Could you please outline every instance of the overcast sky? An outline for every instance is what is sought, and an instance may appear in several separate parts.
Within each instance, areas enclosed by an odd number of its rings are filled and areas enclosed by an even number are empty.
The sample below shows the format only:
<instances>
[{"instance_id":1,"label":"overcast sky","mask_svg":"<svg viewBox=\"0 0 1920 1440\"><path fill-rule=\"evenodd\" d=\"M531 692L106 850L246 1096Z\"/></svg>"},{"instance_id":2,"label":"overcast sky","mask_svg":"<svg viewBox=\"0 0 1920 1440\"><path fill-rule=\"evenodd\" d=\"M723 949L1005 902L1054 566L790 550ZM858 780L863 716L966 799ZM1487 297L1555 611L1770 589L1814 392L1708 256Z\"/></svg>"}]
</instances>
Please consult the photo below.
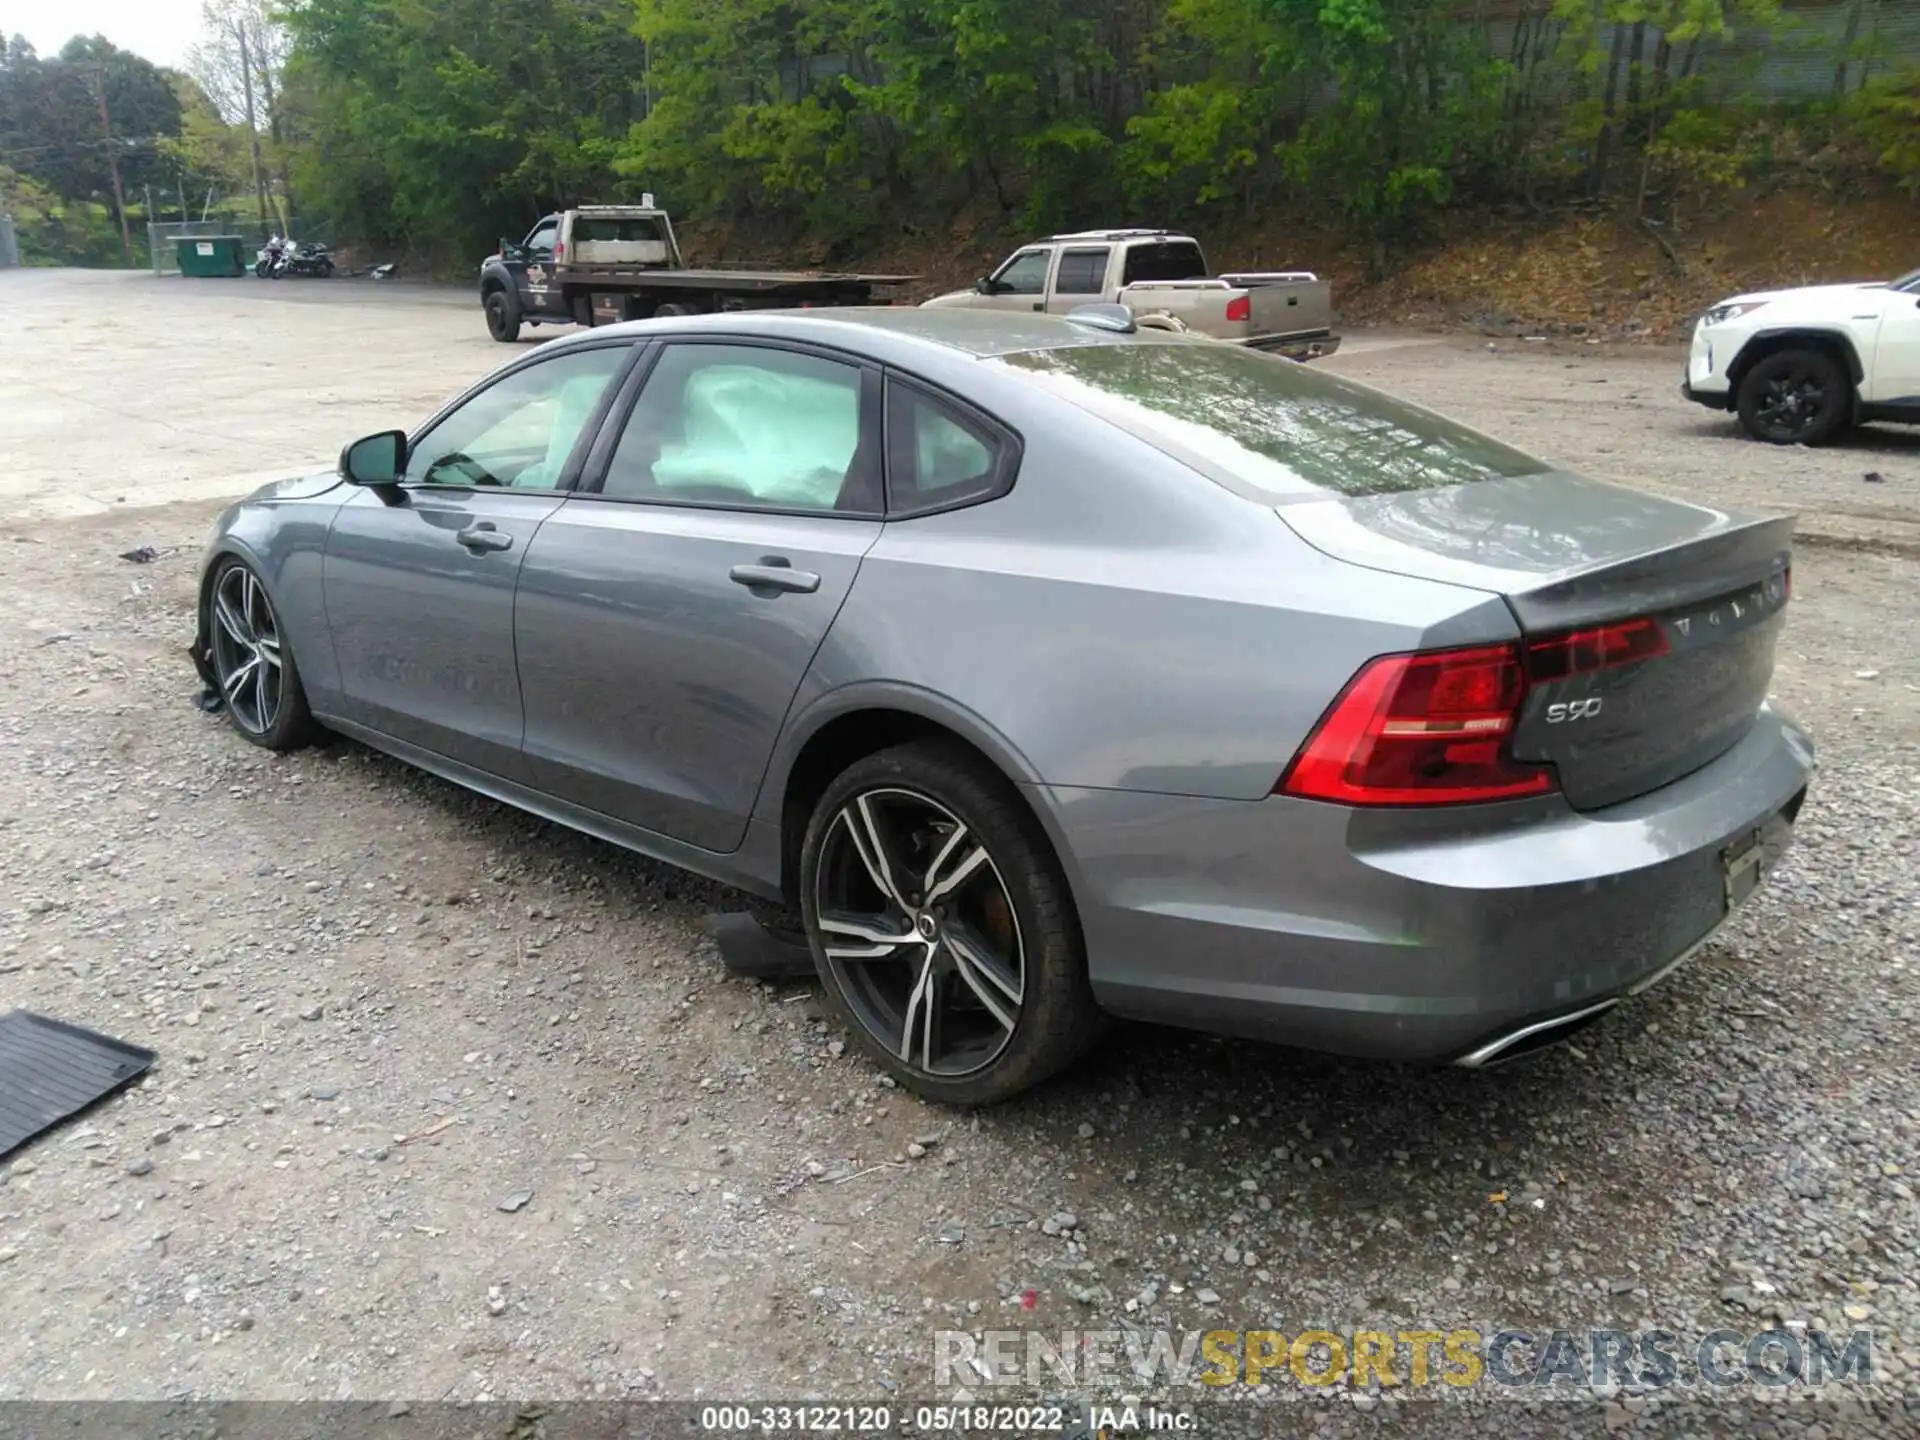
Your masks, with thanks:
<instances>
[{"instance_id":1,"label":"overcast sky","mask_svg":"<svg viewBox=\"0 0 1920 1440\"><path fill-rule=\"evenodd\" d=\"M184 62L187 48L201 38L201 0L0 0L0 33L25 35L43 57L53 55L74 35L102 34L117 47L133 51L158 64L179 68Z\"/></svg>"}]
</instances>

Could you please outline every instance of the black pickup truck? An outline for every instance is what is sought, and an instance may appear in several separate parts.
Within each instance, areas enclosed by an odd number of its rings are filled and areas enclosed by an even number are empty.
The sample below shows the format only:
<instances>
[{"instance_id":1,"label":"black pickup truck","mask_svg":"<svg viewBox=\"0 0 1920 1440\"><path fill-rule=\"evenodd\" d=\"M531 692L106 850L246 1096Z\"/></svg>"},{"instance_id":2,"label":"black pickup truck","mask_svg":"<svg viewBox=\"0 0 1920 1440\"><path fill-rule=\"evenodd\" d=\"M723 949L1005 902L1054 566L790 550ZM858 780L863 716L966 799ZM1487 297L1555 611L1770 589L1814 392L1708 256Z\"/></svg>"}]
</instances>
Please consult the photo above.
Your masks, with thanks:
<instances>
[{"instance_id":1,"label":"black pickup truck","mask_svg":"<svg viewBox=\"0 0 1920 1440\"><path fill-rule=\"evenodd\" d=\"M490 335L502 342L516 341L523 325L571 323L586 326L623 320L732 310L873 304L877 292L910 282L915 277L723 268L690 269L684 266L669 216L646 196L641 205L583 207L556 212L541 219L521 243L506 242L480 265L479 292Z\"/></svg>"}]
</instances>

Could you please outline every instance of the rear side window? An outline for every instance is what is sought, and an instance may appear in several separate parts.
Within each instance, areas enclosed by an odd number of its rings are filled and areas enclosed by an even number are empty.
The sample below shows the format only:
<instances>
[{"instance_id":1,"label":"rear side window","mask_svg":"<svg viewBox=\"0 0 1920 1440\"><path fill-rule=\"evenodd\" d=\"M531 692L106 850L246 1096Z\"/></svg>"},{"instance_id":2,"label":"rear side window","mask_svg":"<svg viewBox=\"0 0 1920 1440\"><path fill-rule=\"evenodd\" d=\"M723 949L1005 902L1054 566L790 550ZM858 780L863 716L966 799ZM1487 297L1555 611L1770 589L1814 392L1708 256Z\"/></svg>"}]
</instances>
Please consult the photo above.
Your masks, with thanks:
<instances>
[{"instance_id":1,"label":"rear side window","mask_svg":"<svg viewBox=\"0 0 1920 1440\"><path fill-rule=\"evenodd\" d=\"M873 470L861 450L862 372L855 366L814 355L752 345L687 343L668 346L648 376L611 458L599 492L610 498L673 505L712 505L791 512L873 513L877 509Z\"/></svg>"},{"instance_id":2,"label":"rear side window","mask_svg":"<svg viewBox=\"0 0 1920 1440\"><path fill-rule=\"evenodd\" d=\"M1190 241L1174 241L1133 245L1128 249L1123 274L1123 285L1146 281L1168 281L1205 278L1206 272L1203 255L1197 243Z\"/></svg>"},{"instance_id":3,"label":"rear side window","mask_svg":"<svg viewBox=\"0 0 1920 1440\"><path fill-rule=\"evenodd\" d=\"M995 498L1010 486L1017 458L1015 441L996 427L912 385L890 379L887 392L889 518L897 519Z\"/></svg>"},{"instance_id":4,"label":"rear side window","mask_svg":"<svg viewBox=\"0 0 1920 1440\"><path fill-rule=\"evenodd\" d=\"M1054 289L1057 295L1097 295L1102 292L1110 255L1110 248L1102 247L1095 249L1070 249L1063 252L1058 265Z\"/></svg>"},{"instance_id":5,"label":"rear side window","mask_svg":"<svg viewBox=\"0 0 1920 1440\"><path fill-rule=\"evenodd\" d=\"M1224 472L1249 497L1270 502L1322 492L1356 496L1417 491L1494 478L1545 473L1550 467L1454 421L1312 367L1213 341L1082 346L1009 355L998 362L1182 459Z\"/></svg>"}]
</instances>

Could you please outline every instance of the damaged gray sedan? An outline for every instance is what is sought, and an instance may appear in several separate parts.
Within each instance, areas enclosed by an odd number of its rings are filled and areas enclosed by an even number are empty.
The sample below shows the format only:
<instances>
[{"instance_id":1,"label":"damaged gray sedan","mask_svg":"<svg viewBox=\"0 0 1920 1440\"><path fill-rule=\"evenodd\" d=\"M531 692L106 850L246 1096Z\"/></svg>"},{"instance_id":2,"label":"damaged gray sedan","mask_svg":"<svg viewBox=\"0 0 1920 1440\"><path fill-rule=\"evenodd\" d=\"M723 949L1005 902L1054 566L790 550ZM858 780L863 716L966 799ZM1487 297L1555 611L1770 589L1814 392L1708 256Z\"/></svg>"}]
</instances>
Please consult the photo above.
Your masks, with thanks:
<instances>
[{"instance_id":1,"label":"damaged gray sedan","mask_svg":"<svg viewBox=\"0 0 1920 1440\"><path fill-rule=\"evenodd\" d=\"M1766 697L1790 590L1791 521L1715 511L1559 473L1478 433L1330 374L1115 319L879 308L691 317L598 328L527 352L409 434L388 431L347 445L336 470L268 487L225 512L205 556L195 660L240 737L279 750L334 730L503 802L792 907L832 1005L872 1056L920 1095L956 1104L998 1101L1072 1062L1112 1013L1384 1060L1487 1065L1565 1037L1666 973L1714 931L1782 853L1814 766L1809 741Z\"/></svg>"}]
</instances>

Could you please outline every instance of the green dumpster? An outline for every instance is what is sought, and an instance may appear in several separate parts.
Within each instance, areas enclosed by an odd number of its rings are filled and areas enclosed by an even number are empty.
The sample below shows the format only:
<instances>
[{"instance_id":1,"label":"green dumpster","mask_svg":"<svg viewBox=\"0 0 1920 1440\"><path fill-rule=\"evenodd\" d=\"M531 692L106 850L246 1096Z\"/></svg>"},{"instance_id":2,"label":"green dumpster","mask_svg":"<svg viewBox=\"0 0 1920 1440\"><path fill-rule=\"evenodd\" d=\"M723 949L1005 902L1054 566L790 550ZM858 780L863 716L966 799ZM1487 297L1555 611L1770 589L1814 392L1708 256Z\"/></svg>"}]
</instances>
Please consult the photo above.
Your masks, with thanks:
<instances>
[{"instance_id":1,"label":"green dumpster","mask_svg":"<svg viewBox=\"0 0 1920 1440\"><path fill-rule=\"evenodd\" d=\"M245 271L243 260L243 237L231 235L217 236L181 237L176 240L178 267L182 276L199 277L230 277L243 275Z\"/></svg>"}]
</instances>

